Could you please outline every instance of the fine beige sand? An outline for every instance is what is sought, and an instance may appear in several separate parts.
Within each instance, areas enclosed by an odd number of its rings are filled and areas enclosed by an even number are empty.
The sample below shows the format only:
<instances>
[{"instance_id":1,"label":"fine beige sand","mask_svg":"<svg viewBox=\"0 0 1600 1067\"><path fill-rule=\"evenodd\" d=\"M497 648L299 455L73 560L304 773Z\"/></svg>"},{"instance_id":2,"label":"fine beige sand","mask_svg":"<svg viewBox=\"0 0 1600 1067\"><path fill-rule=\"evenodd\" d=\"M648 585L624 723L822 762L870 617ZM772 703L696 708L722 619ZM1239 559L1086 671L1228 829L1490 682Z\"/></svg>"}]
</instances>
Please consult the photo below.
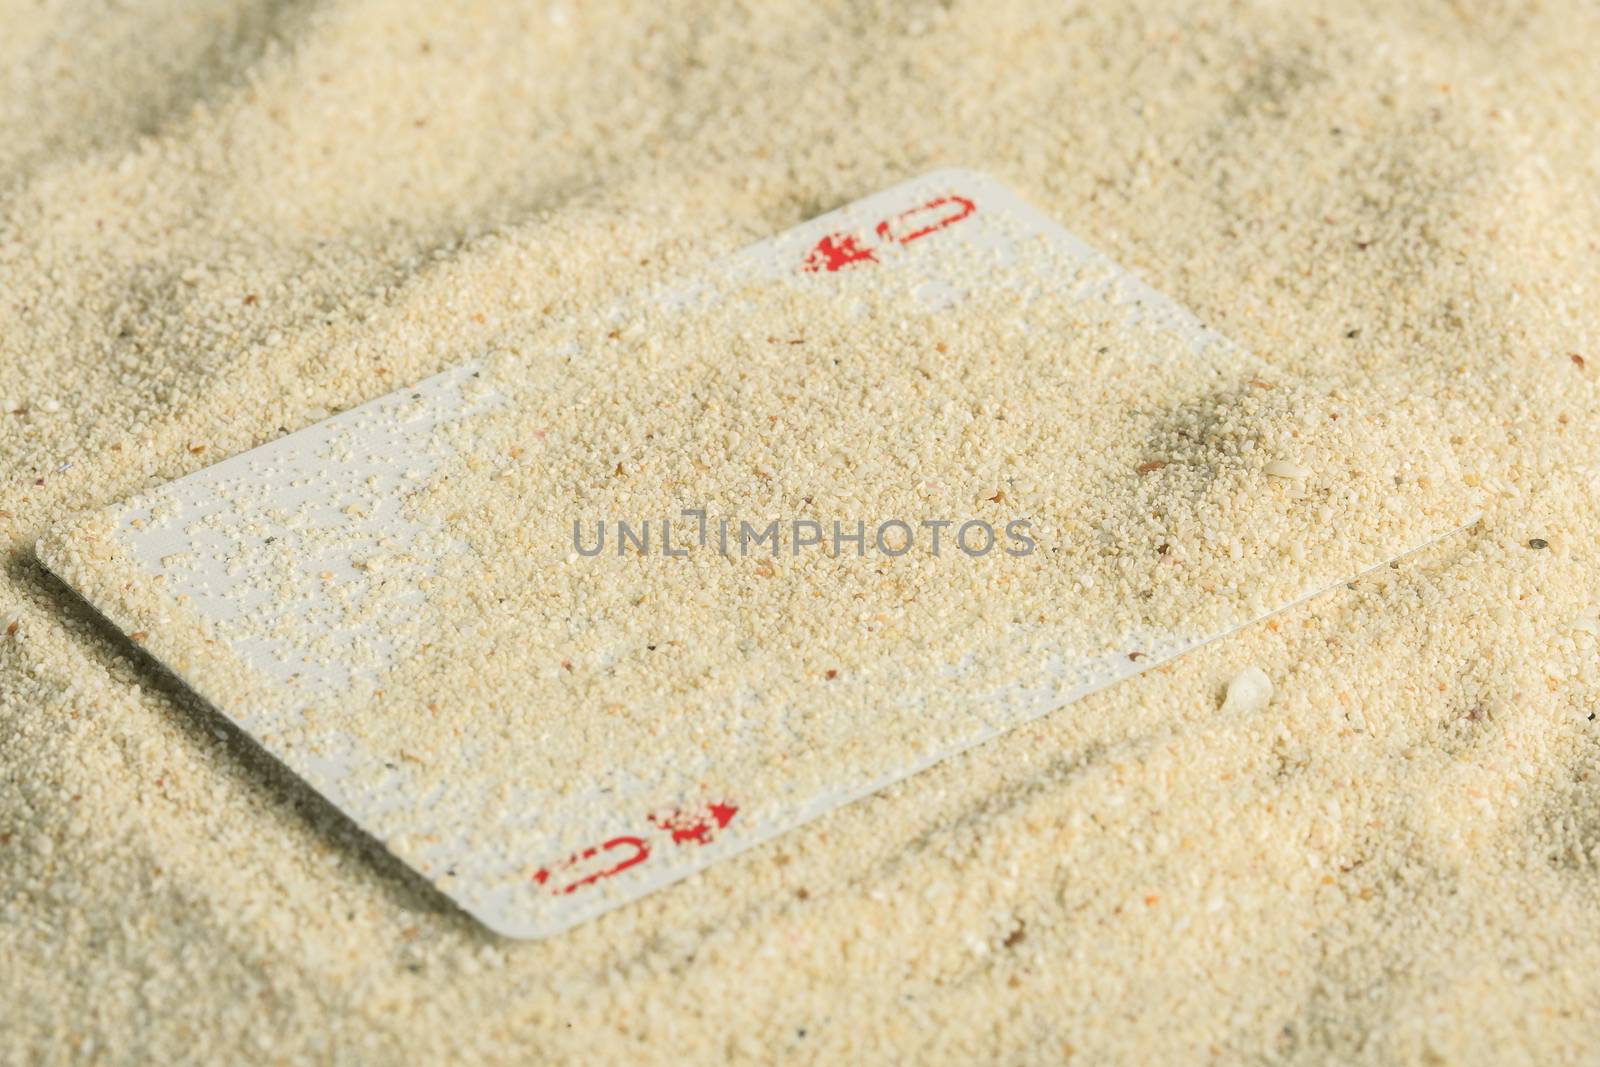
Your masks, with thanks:
<instances>
[{"instance_id":1,"label":"fine beige sand","mask_svg":"<svg viewBox=\"0 0 1600 1067\"><path fill-rule=\"evenodd\" d=\"M1600 1063L1600 127L1600 9L1589 2L972 4L426 3L40 5L0 2L0 1001L0 1061L11 1062L407 1062ZM490 935L194 700L42 569L32 547L45 530L443 369L559 318L914 175L948 165L983 169L1316 395L1405 412L1405 432L1348 446L1429 478L1482 513L1472 528L1400 563L1071 707L550 941L523 944Z\"/></svg>"}]
</instances>

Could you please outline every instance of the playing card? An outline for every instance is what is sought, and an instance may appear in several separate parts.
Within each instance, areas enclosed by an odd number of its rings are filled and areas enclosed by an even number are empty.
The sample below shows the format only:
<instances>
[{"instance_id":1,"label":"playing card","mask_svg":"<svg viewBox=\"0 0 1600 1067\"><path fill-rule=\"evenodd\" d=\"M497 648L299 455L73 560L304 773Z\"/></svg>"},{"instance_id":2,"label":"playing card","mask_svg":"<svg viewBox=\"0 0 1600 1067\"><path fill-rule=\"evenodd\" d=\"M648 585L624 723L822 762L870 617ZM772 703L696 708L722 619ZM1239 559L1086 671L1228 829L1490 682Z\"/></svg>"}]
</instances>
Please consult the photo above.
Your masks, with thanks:
<instances>
[{"instance_id":1,"label":"playing card","mask_svg":"<svg viewBox=\"0 0 1600 1067\"><path fill-rule=\"evenodd\" d=\"M1467 519L1441 502L1450 458L1417 434L1399 401L1322 390L1255 359L981 174L945 169L871 196L589 317L503 349L55 530L38 546L41 560L217 709L486 925L511 937L549 936L1433 540Z\"/></svg>"}]
</instances>

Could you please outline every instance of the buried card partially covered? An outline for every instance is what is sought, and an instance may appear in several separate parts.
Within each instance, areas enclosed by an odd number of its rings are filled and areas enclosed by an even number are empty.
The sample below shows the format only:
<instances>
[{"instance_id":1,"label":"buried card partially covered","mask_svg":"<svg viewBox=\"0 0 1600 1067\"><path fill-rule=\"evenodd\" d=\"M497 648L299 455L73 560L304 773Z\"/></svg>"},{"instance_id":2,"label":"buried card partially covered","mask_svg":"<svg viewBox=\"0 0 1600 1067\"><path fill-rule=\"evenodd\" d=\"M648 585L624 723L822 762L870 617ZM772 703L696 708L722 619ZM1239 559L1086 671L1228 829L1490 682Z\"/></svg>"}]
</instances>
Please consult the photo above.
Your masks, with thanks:
<instances>
[{"instance_id":1,"label":"buried card partially covered","mask_svg":"<svg viewBox=\"0 0 1600 1067\"><path fill-rule=\"evenodd\" d=\"M220 711L489 927L514 937L549 936L1439 537L1467 519L1448 457L1405 401L1320 390L1253 359L981 174L943 170L840 209L610 311L554 329L51 532L38 548L43 561Z\"/></svg>"}]
</instances>

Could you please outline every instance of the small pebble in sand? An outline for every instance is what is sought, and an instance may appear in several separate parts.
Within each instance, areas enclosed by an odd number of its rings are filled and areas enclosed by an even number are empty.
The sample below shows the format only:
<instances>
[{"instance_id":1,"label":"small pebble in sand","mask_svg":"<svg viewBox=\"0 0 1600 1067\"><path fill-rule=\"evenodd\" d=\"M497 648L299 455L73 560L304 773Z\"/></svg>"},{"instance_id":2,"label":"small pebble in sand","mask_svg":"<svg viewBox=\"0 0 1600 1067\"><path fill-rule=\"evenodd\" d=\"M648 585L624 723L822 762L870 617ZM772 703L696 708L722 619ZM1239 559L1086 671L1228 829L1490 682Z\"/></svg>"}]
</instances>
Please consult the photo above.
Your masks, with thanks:
<instances>
[{"instance_id":1,"label":"small pebble in sand","mask_svg":"<svg viewBox=\"0 0 1600 1067\"><path fill-rule=\"evenodd\" d=\"M1273 685L1268 675L1260 667L1252 666L1239 671L1228 683L1225 698L1221 707L1221 711L1250 713L1262 710L1267 706L1273 695Z\"/></svg>"}]
</instances>

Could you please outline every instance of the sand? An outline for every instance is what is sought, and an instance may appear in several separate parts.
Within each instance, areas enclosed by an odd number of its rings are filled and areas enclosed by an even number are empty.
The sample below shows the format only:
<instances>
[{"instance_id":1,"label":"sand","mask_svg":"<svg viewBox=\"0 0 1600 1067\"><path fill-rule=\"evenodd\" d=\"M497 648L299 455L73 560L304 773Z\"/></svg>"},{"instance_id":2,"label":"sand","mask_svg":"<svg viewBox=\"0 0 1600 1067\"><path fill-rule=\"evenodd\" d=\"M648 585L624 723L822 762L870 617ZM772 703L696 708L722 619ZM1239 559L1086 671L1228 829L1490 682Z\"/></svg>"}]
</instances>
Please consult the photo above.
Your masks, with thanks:
<instances>
[{"instance_id":1,"label":"sand","mask_svg":"<svg viewBox=\"0 0 1600 1067\"><path fill-rule=\"evenodd\" d=\"M0 125L0 848L0 1048L12 1061L629 1061L1592 1062L1600 1057L1600 732L1596 722L1600 385L1596 180L1600 79L1589 54L1600 16L1591 5L1121 5L1063 11L1046 3L714 10L667 4L456 8L369 3L237 11L55 9L6 14ZM165 679L40 568L31 546L44 529L477 355L493 340L700 256L720 254L913 174L946 165L980 166L1283 373L1367 396L1427 399L1423 433L1483 503L1482 521L1457 539L1056 714L552 941L522 945L489 935Z\"/></svg>"}]
</instances>

